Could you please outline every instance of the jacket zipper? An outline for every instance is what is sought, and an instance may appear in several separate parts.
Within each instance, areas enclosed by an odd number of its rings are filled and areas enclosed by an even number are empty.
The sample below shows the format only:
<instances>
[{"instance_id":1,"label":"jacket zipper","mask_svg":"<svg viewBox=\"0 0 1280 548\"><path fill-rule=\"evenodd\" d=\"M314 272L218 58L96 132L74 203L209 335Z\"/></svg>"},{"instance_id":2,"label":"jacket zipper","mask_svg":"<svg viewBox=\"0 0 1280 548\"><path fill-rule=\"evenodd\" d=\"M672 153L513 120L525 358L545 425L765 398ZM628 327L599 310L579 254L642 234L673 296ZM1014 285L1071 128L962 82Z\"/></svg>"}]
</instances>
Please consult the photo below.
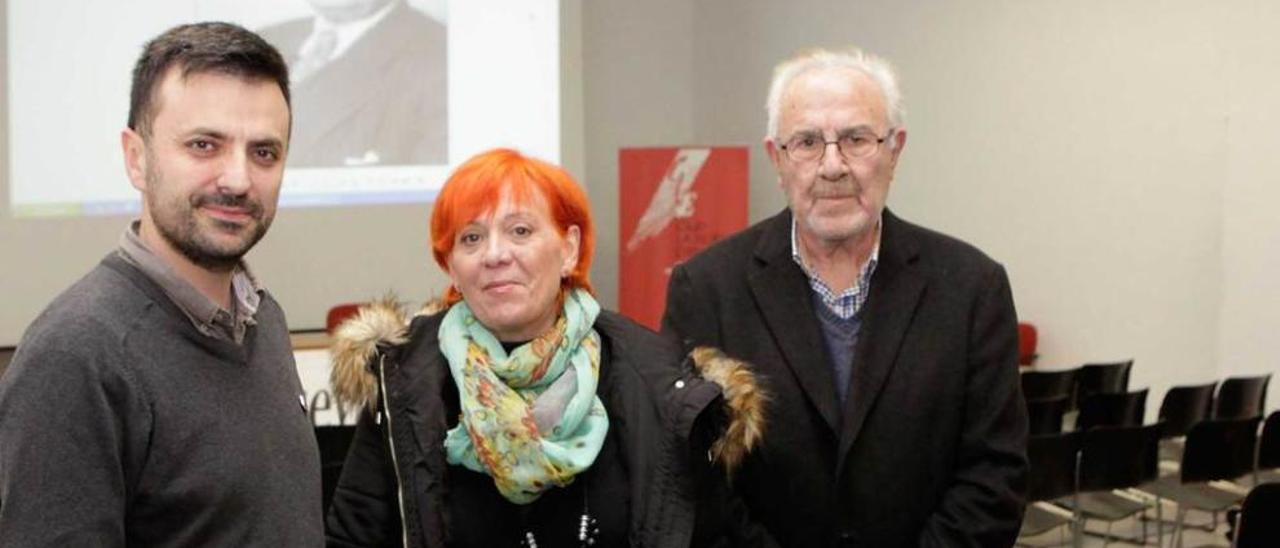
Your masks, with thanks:
<instances>
[{"instance_id":1,"label":"jacket zipper","mask_svg":"<svg viewBox=\"0 0 1280 548\"><path fill-rule=\"evenodd\" d=\"M397 483L397 500L402 532L402 546L408 547L408 534L404 502L404 490L400 471L396 454L391 415L389 408L389 397L386 389L385 374L385 355L380 355L379 366L379 381L381 385L382 399L382 413L386 418L387 440Z\"/></svg>"}]
</instances>

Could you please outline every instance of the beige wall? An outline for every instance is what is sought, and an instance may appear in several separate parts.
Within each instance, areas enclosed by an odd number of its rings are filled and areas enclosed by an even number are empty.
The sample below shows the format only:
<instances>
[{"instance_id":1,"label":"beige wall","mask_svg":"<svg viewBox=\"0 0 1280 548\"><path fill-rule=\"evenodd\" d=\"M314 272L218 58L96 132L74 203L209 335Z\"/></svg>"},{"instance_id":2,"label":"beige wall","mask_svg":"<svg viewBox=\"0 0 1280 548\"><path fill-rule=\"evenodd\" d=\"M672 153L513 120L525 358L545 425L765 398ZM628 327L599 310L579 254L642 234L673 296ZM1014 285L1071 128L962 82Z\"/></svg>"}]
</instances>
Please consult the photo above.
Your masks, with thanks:
<instances>
[{"instance_id":1,"label":"beige wall","mask_svg":"<svg viewBox=\"0 0 1280 548\"><path fill-rule=\"evenodd\" d=\"M1280 370L1280 283L1280 219L1271 204L1280 203L1280 129L1280 34L1280 9L1263 0L1218 2L1093 0L1072 2L1001 0L944 3L925 0L857 2L814 0L702 0L692 7L692 44L667 36L682 9L612 1L591 3L584 31L584 48L599 52L599 64L587 63L587 154L593 199L606 219L616 212L614 144L697 142L752 145L751 219L762 219L785 205L759 143L764 131L763 97L773 63L804 46L858 43L891 59L900 69L907 98L909 141L889 203L900 215L974 242L1008 267L1021 317L1041 328L1041 365L1052 368L1134 357L1133 387L1151 387L1151 415L1169 385ZM647 79L636 89L618 85L663 64L686 68L662 56L680 53L692 49L691 107L671 103L680 95L670 90L655 97ZM596 280L616 278L616 252L610 250L597 267ZM645 32L613 32L619 11L629 11L629 25L658 25ZM648 112L668 112L657 128ZM592 131L605 133L611 139L591 140ZM680 112L693 116L691 131ZM610 85L607 96L592 85ZM596 73L601 64L616 72Z\"/></svg>"},{"instance_id":2,"label":"beige wall","mask_svg":"<svg viewBox=\"0 0 1280 548\"><path fill-rule=\"evenodd\" d=\"M1230 36L1225 53L1223 82L1228 99L1224 120L1228 145L1224 168L1218 178L1223 182L1222 219L1222 247L1223 282L1221 290L1218 361L1221 374L1256 374L1267 372L1280 376L1280 211L1280 114L1280 41L1275 31L1280 20L1280 3L1259 1L1246 3L1223 17ZM1270 408L1280 407L1280 379L1272 378Z\"/></svg>"},{"instance_id":3,"label":"beige wall","mask_svg":"<svg viewBox=\"0 0 1280 548\"><path fill-rule=\"evenodd\" d=\"M618 147L689 144L694 134L694 106L693 79L694 3L681 0L654 0L639 2L620 0L586 0L583 4L584 110L586 152L586 184L597 224L597 250L592 280L604 304L612 309L616 305L618 281Z\"/></svg>"}]
</instances>

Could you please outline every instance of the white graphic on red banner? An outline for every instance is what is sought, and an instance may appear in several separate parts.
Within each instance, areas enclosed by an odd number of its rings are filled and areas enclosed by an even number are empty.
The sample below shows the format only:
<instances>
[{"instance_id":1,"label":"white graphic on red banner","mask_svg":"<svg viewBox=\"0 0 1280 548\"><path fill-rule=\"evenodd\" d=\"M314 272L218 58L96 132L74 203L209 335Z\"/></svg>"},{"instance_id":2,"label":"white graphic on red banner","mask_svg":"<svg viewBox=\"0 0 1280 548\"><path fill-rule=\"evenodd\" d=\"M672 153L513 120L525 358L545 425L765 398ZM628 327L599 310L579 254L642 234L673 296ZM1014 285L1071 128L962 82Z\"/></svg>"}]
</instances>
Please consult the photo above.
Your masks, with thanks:
<instances>
[{"instance_id":1,"label":"white graphic on red banner","mask_svg":"<svg viewBox=\"0 0 1280 548\"><path fill-rule=\"evenodd\" d=\"M634 251L641 242L660 233L676 218L686 218L693 215L696 195L692 188L698 174L710 153L709 149L680 149L672 161L657 189L653 194L648 206L636 225L632 236L627 243L627 251Z\"/></svg>"},{"instance_id":2,"label":"white graphic on red banner","mask_svg":"<svg viewBox=\"0 0 1280 548\"><path fill-rule=\"evenodd\" d=\"M665 301L665 294L671 268L716 241L745 227L747 222L748 155L746 147L689 147L670 148L622 149L619 156L621 202L619 211L621 251L619 261L619 308L622 313L652 328L658 328Z\"/></svg>"}]
</instances>

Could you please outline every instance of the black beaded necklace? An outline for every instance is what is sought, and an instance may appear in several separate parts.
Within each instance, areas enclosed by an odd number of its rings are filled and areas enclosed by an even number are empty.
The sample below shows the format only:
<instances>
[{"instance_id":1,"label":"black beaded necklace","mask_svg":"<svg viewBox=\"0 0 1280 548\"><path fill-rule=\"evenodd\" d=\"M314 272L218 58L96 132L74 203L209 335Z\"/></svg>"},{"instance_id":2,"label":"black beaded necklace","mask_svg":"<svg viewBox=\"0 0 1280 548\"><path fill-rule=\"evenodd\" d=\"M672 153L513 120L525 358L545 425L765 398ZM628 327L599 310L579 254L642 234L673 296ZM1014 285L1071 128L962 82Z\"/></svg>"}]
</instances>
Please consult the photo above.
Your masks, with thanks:
<instances>
[{"instance_id":1,"label":"black beaded necklace","mask_svg":"<svg viewBox=\"0 0 1280 548\"><path fill-rule=\"evenodd\" d=\"M583 503L583 510L578 522L578 539L580 548L594 547L600 532L596 518L591 515L589 509L587 484L586 479L582 477L581 484ZM526 527L524 535L520 540L519 547L524 548L538 548L537 538L531 528Z\"/></svg>"}]
</instances>

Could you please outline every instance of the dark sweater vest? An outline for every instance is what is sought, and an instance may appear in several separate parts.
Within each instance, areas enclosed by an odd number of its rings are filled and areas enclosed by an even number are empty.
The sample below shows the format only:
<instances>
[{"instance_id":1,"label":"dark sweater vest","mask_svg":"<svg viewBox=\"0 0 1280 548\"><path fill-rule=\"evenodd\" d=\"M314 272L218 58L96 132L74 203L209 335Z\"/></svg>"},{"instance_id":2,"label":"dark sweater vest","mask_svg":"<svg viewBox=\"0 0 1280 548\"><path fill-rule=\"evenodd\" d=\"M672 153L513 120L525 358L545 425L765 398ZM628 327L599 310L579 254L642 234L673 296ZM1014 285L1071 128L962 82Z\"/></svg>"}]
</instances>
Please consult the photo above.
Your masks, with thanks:
<instances>
[{"instance_id":1,"label":"dark sweater vest","mask_svg":"<svg viewBox=\"0 0 1280 548\"><path fill-rule=\"evenodd\" d=\"M112 253L84 278L58 297L28 330L0 387L0 498L0 545L44 545L54 537L62 545L137 546L317 546L323 543L318 452L312 427L300 402L301 389L282 311L267 293L241 346L207 337L142 272Z\"/></svg>"},{"instance_id":2,"label":"dark sweater vest","mask_svg":"<svg viewBox=\"0 0 1280 548\"><path fill-rule=\"evenodd\" d=\"M827 350L829 364L832 368L838 402L843 406L848 394L853 366L854 354L862 322L862 311L860 310L848 319L842 319L831 310L816 292L811 292L813 303Z\"/></svg>"}]
</instances>

